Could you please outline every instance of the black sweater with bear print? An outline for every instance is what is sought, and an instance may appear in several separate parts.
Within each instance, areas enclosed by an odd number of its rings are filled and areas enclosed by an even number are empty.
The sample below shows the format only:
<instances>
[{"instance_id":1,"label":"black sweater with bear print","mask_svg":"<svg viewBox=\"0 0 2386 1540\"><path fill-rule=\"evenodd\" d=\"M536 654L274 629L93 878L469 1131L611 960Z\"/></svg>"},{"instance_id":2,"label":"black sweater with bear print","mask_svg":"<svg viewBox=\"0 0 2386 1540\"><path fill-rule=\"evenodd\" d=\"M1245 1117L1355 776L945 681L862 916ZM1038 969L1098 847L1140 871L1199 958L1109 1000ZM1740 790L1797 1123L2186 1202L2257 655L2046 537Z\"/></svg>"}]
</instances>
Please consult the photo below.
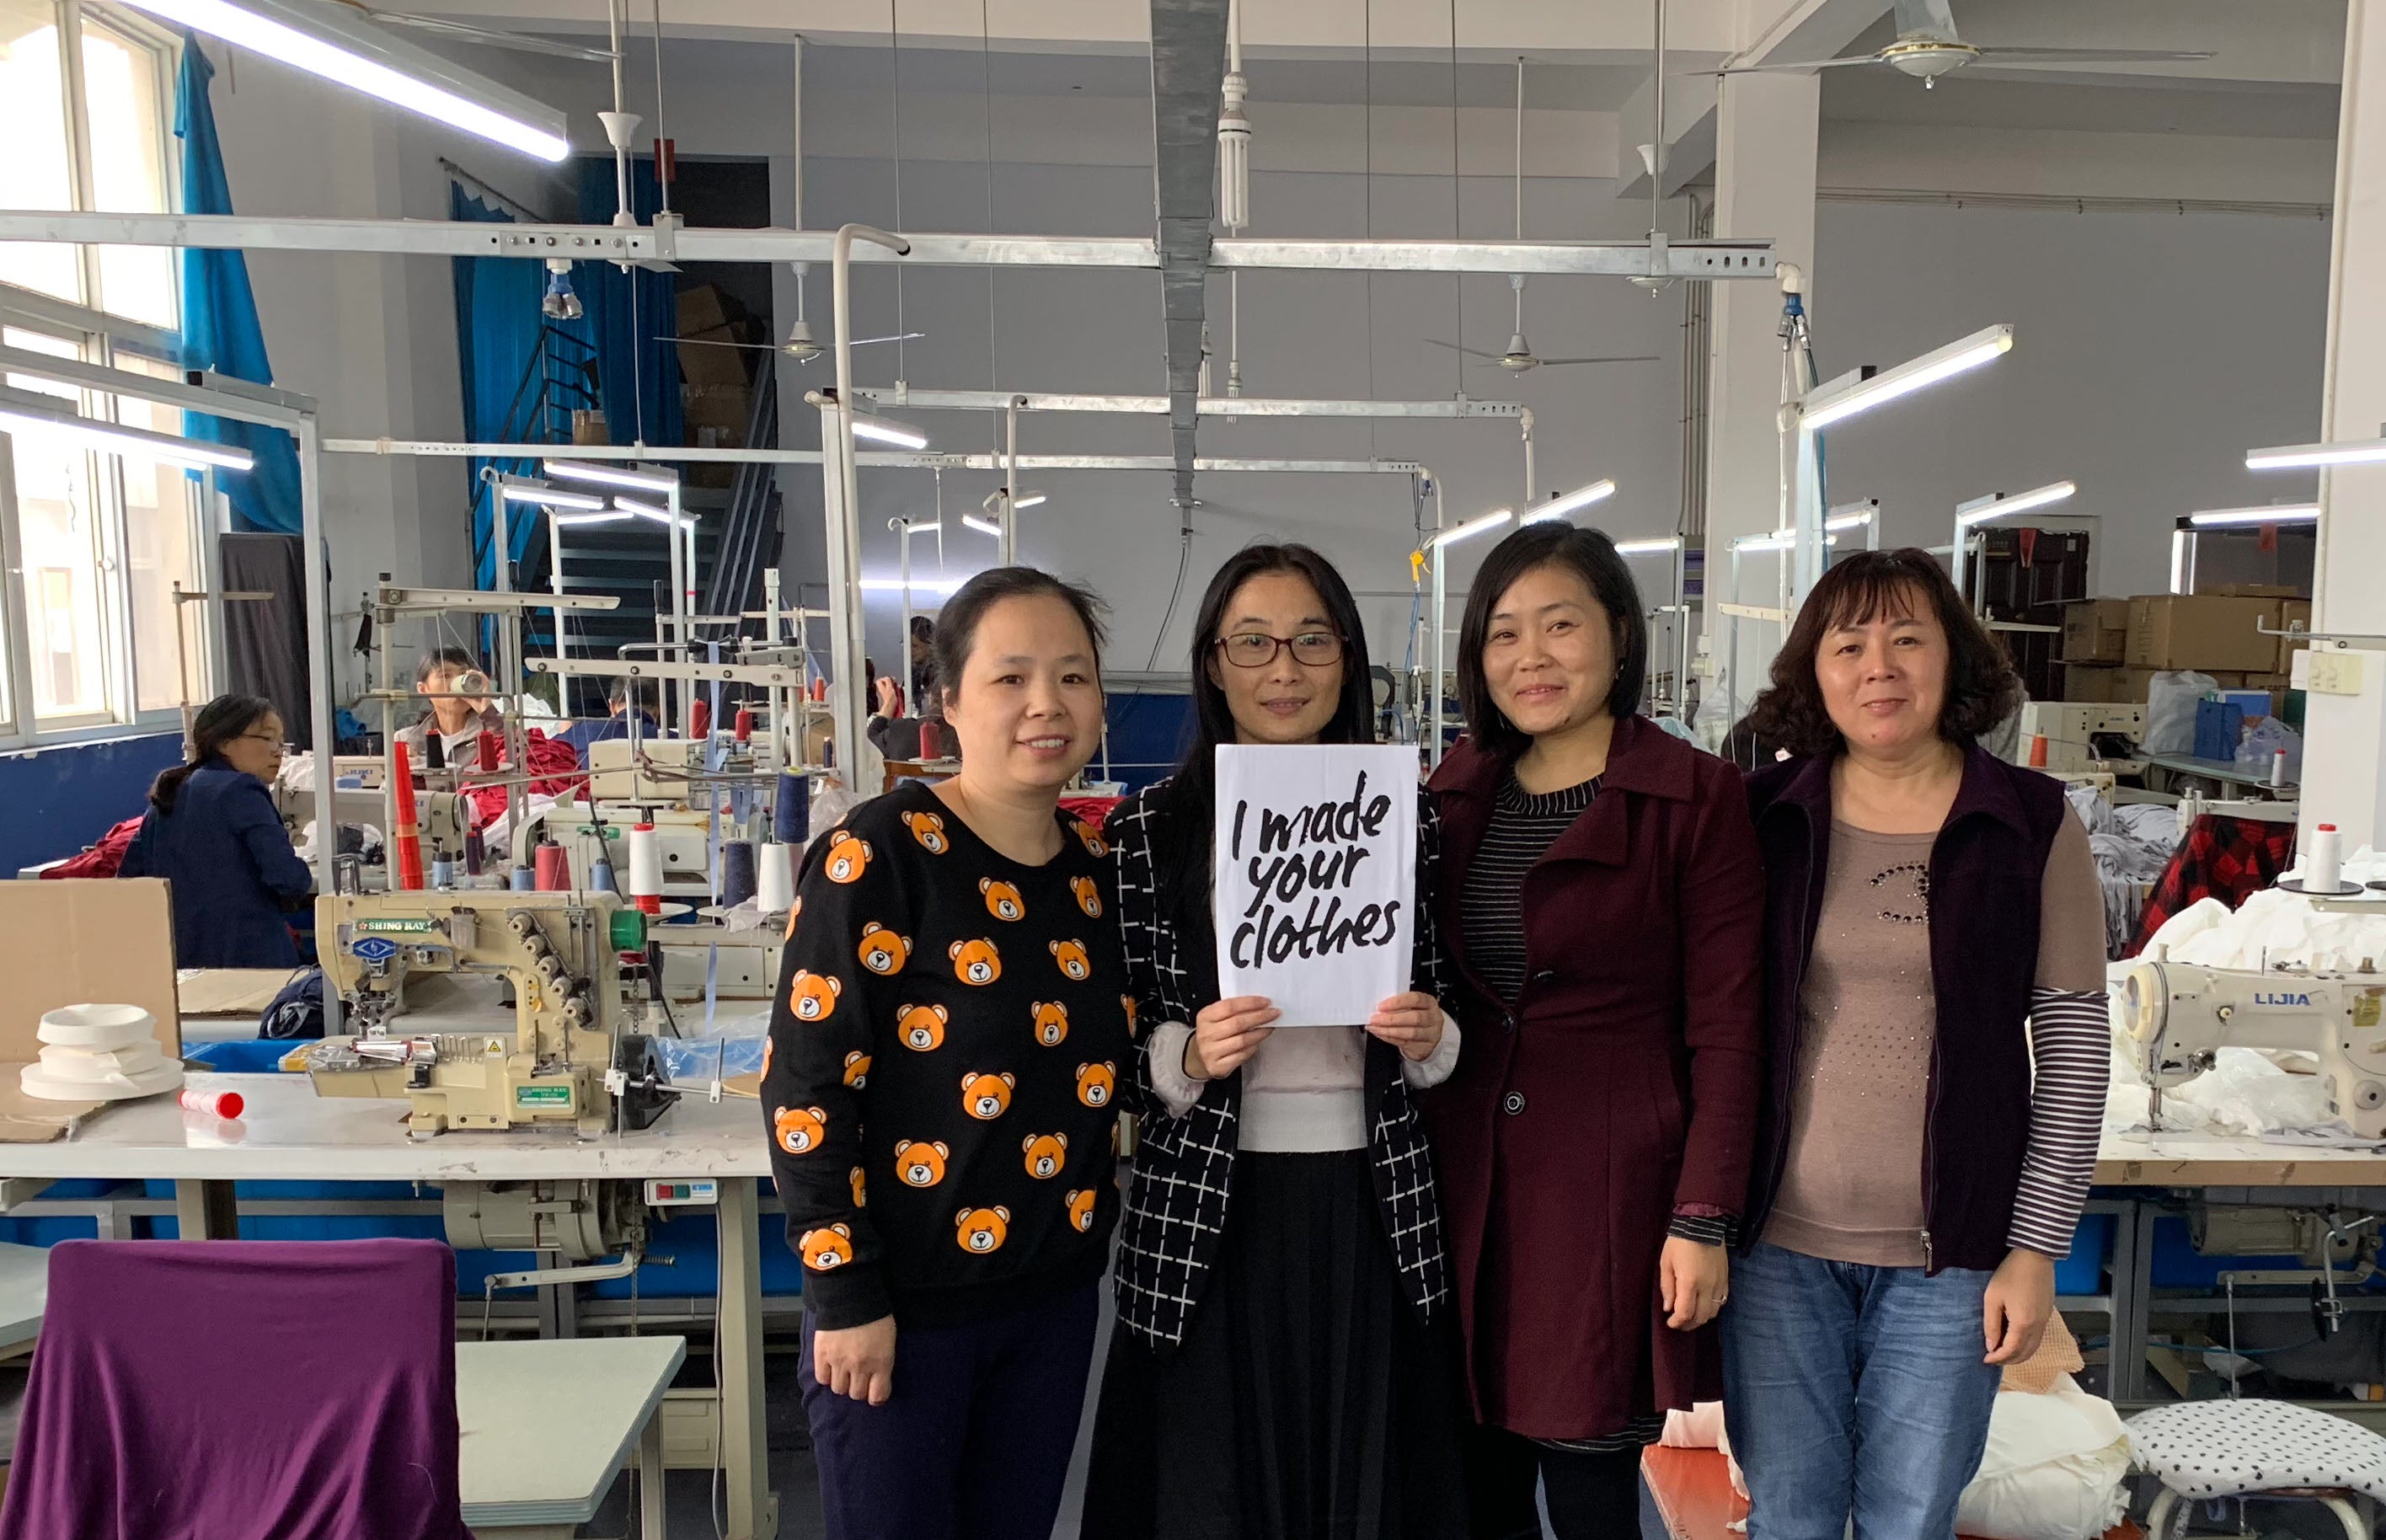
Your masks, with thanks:
<instances>
[{"instance_id":1,"label":"black sweater with bear print","mask_svg":"<svg viewBox=\"0 0 2386 1540\"><path fill-rule=\"evenodd\" d=\"M1116 1088L1130 1050L1131 1011L1111 905L1108 848L1092 830L1063 814L1061 853L1041 867L1022 866L991 849L928 788L912 783L862 804L808 851L789 932L760 1088L790 1246L805 1261L807 1303L822 1329L854 1327L893 1314L902 1325L954 1324L1027 1306L1100 1276L1115 1211Z\"/></svg>"}]
</instances>

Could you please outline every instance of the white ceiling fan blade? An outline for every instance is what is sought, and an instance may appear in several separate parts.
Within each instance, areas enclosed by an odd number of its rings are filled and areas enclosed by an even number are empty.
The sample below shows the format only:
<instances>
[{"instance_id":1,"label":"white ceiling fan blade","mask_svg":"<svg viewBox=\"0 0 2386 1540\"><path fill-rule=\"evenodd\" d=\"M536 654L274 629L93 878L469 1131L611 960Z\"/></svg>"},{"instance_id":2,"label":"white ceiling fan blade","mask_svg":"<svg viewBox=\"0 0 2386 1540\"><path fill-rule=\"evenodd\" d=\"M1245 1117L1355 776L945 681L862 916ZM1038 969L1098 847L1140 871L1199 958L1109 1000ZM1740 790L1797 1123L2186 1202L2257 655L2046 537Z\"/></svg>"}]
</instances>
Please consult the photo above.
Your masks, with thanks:
<instances>
[{"instance_id":1,"label":"white ceiling fan blade","mask_svg":"<svg viewBox=\"0 0 2386 1540\"><path fill-rule=\"evenodd\" d=\"M1600 357L1541 357L1538 361L1543 367L1563 365L1634 363L1659 361L1658 356L1605 356Z\"/></svg>"},{"instance_id":2,"label":"white ceiling fan blade","mask_svg":"<svg viewBox=\"0 0 2386 1540\"><path fill-rule=\"evenodd\" d=\"M1977 64L2024 66L2043 63L2078 62L2180 62L2204 60L2216 56L2213 52L2114 49L2043 48L1991 46L1980 48Z\"/></svg>"},{"instance_id":3,"label":"white ceiling fan blade","mask_svg":"<svg viewBox=\"0 0 2386 1540\"><path fill-rule=\"evenodd\" d=\"M674 343L684 345L706 345L736 349L772 352L781 350L776 344L757 344L710 339L659 337L657 341Z\"/></svg>"},{"instance_id":4,"label":"white ceiling fan blade","mask_svg":"<svg viewBox=\"0 0 2386 1540\"><path fill-rule=\"evenodd\" d=\"M516 33L501 31L437 18L360 7L374 21L442 33L494 46L589 62L610 63L614 56L610 51Z\"/></svg>"},{"instance_id":5,"label":"white ceiling fan blade","mask_svg":"<svg viewBox=\"0 0 2386 1540\"><path fill-rule=\"evenodd\" d=\"M876 337L856 339L848 345L860 346L893 342L898 342L923 338L927 334L920 332L908 332L903 333Z\"/></svg>"},{"instance_id":6,"label":"white ceiling fan blade","mask_svg":"<svg viewBox=\"0 0 2386 1540\"><path fill-rule=\"evenodd\" d=\"M1496 361L1505 356L1501 354L1434 339L1423 339L1428 344L1450 349L1474 357Z\"/></svg>"},{"instance_id":7,"label":"white ceiling fan blade","mask_svg":"<svg viewBox=\"0 0 2386 1540\"><path fill-rule=\"evenodd\" d=\"M1689 75L1718 77L1743 73L1795 71L1873 64L1883 62L1877 54L1805 61L1777 62L1683 72Z\"/></svg>"}]
</instances>

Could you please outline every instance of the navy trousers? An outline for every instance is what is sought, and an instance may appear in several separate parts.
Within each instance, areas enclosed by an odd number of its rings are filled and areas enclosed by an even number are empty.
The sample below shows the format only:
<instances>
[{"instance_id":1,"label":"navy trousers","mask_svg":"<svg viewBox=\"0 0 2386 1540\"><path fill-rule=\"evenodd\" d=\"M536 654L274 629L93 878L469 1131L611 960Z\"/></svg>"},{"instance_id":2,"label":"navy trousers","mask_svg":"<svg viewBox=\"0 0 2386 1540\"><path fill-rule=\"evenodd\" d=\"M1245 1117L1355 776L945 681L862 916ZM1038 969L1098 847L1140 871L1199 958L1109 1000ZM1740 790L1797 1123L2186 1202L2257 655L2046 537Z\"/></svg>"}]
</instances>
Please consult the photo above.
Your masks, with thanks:
<instances>
[{"instance_id":1,"label":"navy trousers","mask_svg":"<svg viewBox=\"0 0 2386 1540\"><path fill-rule=\"evenodd\" d=\"M803 1322L799 1383L818 1462L826 1536L834 1540L1048 1540L1056 1521L1086 1391L1098 1320L1097 1284L1088 1283L1046 1303L961 1327L898 1328L892 1396L881 1407L831 1392L812 1375L812 1317Z\"/></svg>"}]
</instances>

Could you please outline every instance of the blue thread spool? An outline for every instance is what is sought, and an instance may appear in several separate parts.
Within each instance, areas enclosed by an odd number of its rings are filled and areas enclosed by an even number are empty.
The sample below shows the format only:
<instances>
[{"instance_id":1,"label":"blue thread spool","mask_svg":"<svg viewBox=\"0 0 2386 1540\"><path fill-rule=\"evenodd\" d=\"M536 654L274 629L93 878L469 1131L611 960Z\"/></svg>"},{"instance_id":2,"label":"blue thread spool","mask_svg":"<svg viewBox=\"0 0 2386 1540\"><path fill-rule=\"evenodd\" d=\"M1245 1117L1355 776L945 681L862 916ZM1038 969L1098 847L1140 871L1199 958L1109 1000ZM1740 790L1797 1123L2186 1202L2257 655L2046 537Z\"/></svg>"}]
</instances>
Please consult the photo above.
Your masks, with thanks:
<instances>
[{"instance_id":1,"label":"blue thread spool","mask_svg":"<svg viewBox=\"0 0 2386 1540\"><path fill-rule=\"evenodd\" d=\"M807 774L783 773L778 776L772 822L774 839L783 844L800 845L809 842L810 780Z\"/></svg>"},{"instance_id":2,"label":"blue thread spool","mask_svg":"<svg viewBox=\"0 0 2386 1540\"><path fill-rule=\"evenodd\" d=\"M725 908L734 908L755 896L758 885L757 851L752 842L745 840L730 840L722 843L721 849L721 887L719 903Z\"/></svg>"}]
</instances>

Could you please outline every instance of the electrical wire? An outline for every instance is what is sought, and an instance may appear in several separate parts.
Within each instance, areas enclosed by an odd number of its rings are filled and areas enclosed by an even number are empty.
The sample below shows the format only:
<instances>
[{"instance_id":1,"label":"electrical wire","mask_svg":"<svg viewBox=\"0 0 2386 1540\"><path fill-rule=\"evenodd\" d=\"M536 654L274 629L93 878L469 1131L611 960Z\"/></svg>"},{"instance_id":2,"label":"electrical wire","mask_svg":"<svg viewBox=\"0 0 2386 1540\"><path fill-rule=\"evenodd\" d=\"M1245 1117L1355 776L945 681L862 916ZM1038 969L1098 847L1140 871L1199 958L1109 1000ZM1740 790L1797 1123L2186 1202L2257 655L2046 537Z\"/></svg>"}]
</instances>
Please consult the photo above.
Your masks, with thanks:
<instances>
[{"instance_id":1,"label":"electrical wire","mask_svg":"<svg viewBox=\"0 0 2386 1540\"><path fill-rule=\"evenodd\" d=\"M1450 126L1452 155L1452 240L1463 239L1462 192L1460 129L1460 69L1458 48L1457 0L1450 0L1449 19L1450 78ZM1468 356L1463 351L1465 336L1463 326L1463 274L1453 273L1454 321L1453 338L1461 346L1453 351L1453 367L1457 383L1456 394L1463 397L1465 393L1465 371Z\"/></svg>"},{"instance_id":2,"label":"electrical wire","mask_svg":"<svg viewBox=\"0 0 2386 1540\"><path fill-rule=\"evenodd\" d=\"M995 165L991 129L991 67L989 0L981 0L982 109L986 156L986 231L995 232ZM991 263L985 268L988 317L989 389L999 389L997 339L996 271Z\"/></svg>"},{"instance_id":3,"label":"electrical wire","mask_svg":"<svg viewBox=\"0 0 2386 1540\"><path fill-rule=\"evenodd\" d=\"M903 231L901 176L900 47L898 0L889 0L890 46L890 111L892 122L894 160L893 174L894 231ZM906 364L905 285L902 266L896 264L897 307L896 342L897 353L896 379L907 379Z\"/></svg>"}]
</instances>

